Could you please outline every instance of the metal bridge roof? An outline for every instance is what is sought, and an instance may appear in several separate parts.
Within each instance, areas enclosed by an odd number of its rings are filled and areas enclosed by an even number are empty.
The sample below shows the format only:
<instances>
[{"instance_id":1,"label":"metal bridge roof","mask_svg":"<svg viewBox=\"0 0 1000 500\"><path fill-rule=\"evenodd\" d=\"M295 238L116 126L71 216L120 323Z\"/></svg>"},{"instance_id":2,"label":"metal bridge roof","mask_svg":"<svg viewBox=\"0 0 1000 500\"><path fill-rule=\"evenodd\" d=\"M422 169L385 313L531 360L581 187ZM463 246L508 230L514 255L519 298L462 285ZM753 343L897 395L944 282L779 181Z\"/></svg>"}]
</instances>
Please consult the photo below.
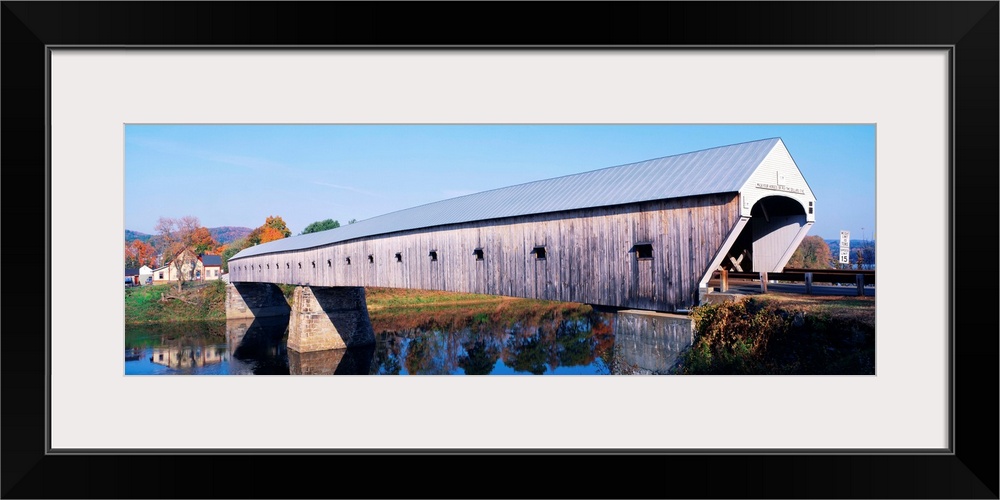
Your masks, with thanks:
<instances>
[{"instance_id":1,"label":"metal bridge roof","mask_svg":"<svg viewBox=\"0 0 1000 500\"><path fill-rule=\"evenodd\" d=\"M614 205L681 197L730 192L737 192L780 139L771 138L713 148L506 187L439 201L382 215L329 230L286 238L247 248L234 255L232 259L270 253L301 250L354 239L403 231L451 224Z\"/></svg>"}]
</instances>

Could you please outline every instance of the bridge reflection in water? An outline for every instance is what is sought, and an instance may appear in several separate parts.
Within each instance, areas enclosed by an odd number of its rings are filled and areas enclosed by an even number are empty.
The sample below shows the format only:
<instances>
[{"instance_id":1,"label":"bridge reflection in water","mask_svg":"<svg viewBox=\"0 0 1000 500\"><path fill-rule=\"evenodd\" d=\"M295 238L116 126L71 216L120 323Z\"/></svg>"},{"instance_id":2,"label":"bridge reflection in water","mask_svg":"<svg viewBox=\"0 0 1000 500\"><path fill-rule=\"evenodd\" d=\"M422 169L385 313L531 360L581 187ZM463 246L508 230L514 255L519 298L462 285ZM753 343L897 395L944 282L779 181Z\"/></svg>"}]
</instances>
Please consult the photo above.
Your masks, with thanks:
<instances>
[{"instance_id":1,"label":"bridge reflection in water","mask_svg":"<svg viewBox=\"0 0 1000 500\"><path fill-rule=\"evenodd\" d=\"M207 328L194 325L182 335L162 335L143 327L144 345L133 344L126 347L126 374L331 375L655 375L672 373L680 354L691 342L693 335L688 317L639 311L598 312L582 307L550 315L526 314L496 322L481 318L452 318L445 323L458 326L414 326L412 320L376 320L376 343L371 346L300 353L287 347L289 318L281 316L231 320L217 327Z\"/></svg>"},{"instance_id":2,"label":"bridge reflection in water","mask_svg":"<svg viewBox=\"0 0 1000 500\"><path fill-rule=\"evenodd\" d=\"M280 350L287 358L287 373L294 375L475 375L532 374L539 375L668 374L675 370L680 353L692 343L693 335L690 319L685 316L637 311L621 311L616 314L592 312L563 315L543 319L527 317L505 323L480 322L471 326L444 328L427 327L407 328L391 322L377 322L379 330L374 346L306 352L302 353L284 347L277 339L287 336L287 319L279 317L258 318L252 321L234 320L227 322L227 334L233 358L237 360L278 359ZM257 362L254 373L268 373Z\"/></svg>"},{"instance_id":3,"label":"bridge reflection in water","mask_svg":"<svg viewBox=\"0 0 1000 500\"><path fill-rule=\"evenodd\" d=\"M614 374L670 374L679 368L680 354L692 344L694 339L693 321L688 317L681 315L654 313L643 311L620 311L615 318L615 356L612 365Z\"/></svg>"}]
</instances>

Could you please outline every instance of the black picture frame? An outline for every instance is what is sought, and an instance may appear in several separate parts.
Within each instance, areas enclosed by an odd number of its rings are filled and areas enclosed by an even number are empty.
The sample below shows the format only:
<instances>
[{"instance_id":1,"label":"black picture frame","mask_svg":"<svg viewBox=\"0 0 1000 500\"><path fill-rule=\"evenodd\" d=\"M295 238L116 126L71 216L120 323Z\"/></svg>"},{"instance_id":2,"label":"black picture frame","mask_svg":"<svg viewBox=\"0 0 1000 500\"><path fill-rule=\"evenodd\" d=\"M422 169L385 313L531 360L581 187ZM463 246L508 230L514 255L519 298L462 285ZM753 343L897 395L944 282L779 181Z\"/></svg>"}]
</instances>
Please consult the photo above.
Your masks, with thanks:
<instances>
[{"instance_id":1,"label":"black picture frame","mask_svg":"<svg viewBox=\"0 0 1000 500\"><path fill-rule=\"evenodd\" d=\"M998 498L998 327L995 270L998 204L998 82L999 2L674 2L554 3L430 2L2 2L2 7L2 158L8 192L6 261L5 332L0 336L2 363L2 494L4 498L130 498L487 497L670 498ZM152 47L406 46L483 48L496 47L650 47L768 47L809 48L950 47L952 64L952 293L952 453L929 454L813 454L497 453L361 453L353 455L231 453L48 454L47 436L47 301L53 257L61 251L50 247L48 232L47 47L141 46ZM329 468L330 482L305 476L305 467ZM45 245L11 238L39 232L46 227ZM479 491L459 487L466 479L482 484ZM614 423L595 423L595 430L611 431Z\"/></svg>"}]
</instances>

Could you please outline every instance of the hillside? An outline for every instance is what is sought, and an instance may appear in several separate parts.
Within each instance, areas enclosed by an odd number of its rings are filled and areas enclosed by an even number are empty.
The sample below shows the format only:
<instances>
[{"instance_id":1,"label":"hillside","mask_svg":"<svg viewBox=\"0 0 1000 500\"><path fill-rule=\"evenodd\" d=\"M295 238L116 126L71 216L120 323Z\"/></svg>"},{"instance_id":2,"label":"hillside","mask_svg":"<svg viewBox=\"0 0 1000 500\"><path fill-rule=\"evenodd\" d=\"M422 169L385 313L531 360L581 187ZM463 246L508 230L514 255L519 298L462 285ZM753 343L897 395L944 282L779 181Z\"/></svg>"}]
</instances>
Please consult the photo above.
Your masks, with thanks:
<instances>
[{"instance_id":1,"label":"hillside","mask_svg":"<svg viewBox=\"0 0 1000 500\"><path fill-rule=\"evenodd\" d=\"M232 226L220 226L222 227L209 228L209 232L216 241L221 244L227 244L238 239L246 237L252 232L252 228Z\"/></svg>"},{"instance_id":2,"label":"hillside","mask_svg":"<svg viewBox=\"0 0 1000 500\"><path fill-rule=\"evenodd\" d=\"M220 226L222 227L208 228L208 229L213 238L220 244L226 244L249 235L252 230L251 228L234 226ZM156 246L156 235L152 235L136 231L125 229L125 244L137 239Z\"/></svg>"},{"instance_id":3,"label":"hillside","mask_svg":"<svg viewBox=\"0 0 1000 500\"><path fill-rule=\"evenodd\" d=\"M125 232L125 239L126 243L137 239L144 242L149 243L153 236L149 234L139 232L126 229Z\"/></svg>"}]
</instances>

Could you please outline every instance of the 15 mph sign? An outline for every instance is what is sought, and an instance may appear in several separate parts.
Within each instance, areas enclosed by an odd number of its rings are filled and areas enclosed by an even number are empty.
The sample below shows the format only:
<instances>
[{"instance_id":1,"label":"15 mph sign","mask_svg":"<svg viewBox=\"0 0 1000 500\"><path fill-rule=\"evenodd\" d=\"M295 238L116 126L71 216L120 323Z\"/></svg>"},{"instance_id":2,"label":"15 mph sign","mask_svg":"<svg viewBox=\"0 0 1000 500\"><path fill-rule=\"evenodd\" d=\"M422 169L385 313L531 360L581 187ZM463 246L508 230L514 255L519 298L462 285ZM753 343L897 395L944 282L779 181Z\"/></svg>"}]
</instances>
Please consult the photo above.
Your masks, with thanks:
<instances>
[{"instance_id":1,"label":"15 mph sign","mask_svg":"<svg viewBox=\"0 0 1000 500\"><path fill-rule=\"evenodd\" d=\"M840 242L839 246L840 250L839 255L839 262L842 264L850 264L850 231L840 231Z\"/></svg>"}]
</instances>

